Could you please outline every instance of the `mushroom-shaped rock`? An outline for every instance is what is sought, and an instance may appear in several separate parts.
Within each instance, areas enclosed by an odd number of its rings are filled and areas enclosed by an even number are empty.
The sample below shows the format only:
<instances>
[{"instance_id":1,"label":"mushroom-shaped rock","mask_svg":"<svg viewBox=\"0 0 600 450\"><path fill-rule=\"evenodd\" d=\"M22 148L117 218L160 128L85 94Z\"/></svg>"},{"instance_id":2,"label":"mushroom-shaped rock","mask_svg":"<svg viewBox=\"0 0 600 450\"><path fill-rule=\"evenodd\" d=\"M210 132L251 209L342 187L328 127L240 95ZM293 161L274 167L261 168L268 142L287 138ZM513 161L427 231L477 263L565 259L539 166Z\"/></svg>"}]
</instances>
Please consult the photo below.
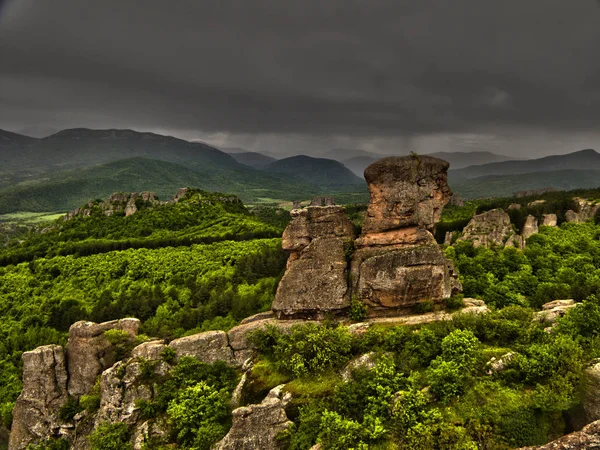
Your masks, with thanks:
<instances>
[{"instance_id":1,"label":"mushroom-shaped rock","mask_svg":"<svg viewBox=\"0 0 600 450\"><path fill-rule=\"evenodd\" d=\"M451 193L447 180L448 162L430 156L415 155L404 157L389 157L381 159L372 164L365 169L364 176L368 184L371 198L363 225L363 233L369 233L380 232L413 226L419 226L431 229L440 220L443 208L450 199Z\"/></svg>"}]
</instances>

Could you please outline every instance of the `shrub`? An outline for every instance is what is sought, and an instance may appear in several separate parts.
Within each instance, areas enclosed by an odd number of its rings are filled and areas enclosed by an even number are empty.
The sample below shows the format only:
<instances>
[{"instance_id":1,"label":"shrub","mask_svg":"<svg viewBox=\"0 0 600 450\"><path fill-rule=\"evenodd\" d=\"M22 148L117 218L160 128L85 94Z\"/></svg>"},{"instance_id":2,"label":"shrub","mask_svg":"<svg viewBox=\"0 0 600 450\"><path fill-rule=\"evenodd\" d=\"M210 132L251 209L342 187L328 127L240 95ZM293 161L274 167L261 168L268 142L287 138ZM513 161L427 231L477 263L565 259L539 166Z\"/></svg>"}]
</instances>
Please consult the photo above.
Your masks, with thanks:
<instances>
[{"instance_id":1,"label":"shrub","mask_svg":"<svg viewBox=\"0 0 600 450\"><path fill-rule=\"evenodd\" d=\"M280 334L276 341L274 349L274 358L280 368L298 377L310 373L318 373L330 368L339 367L348 361L352 347L352 338L345 327L331 328L315 324L309 324L302 326L294 326L289 334Z\"/></svg>"},{"instance_id":2,"label":"shrub","mask_svg":"<svg viewBox=\"0 0 600 450\"><path fill-rule=\"evenodd\" d=\"M428 379L431 391L437 398L444 402L462 393L465 387L465 371L454 361L448 361L438 358L432 362L427 372Z\"/></svg>"},{"instance_id":3,"label":"shrub","mask_svg":"<svg viewBox=\"0 0 600 450\"><path fill-rule=\"evenodd\" d=\"M94 431L88 438L91 446L91 450L131 450L132 446L129 442L130 434L128 425L124 423L115 423L111 424L107 423L103 423L97 427Z\"/></svg>"},{"instance_id":4,"label":"shrub","mask_svg":"<svg viewBox=\"0 0 600 450\"><path fill-rule=\"evenodd\" d=\"M365 319L367 315L367 311L366 307L362 302L355 298L352 298L350 308L348 315L351 320L355 322L360 322Z\"/></svg>"},{"instance_id":5,"label":"shrub","mask_svg":"<svg viewBox=\"0 0 600 450\"><path fill-rule=\"evenodd\" d=\"M176 360L177 354L175 350L171 347L166 346L162 351L161 354L161 359L165 362L169 364L173 364Z\"/></svg>"},{"instance_id":6,"label":"shrub","mask_svg":"<svg viewBox=\"0 0 600 450\"><path fill-rule=\"evenodd\" d=\"M229 418L230 412L228 404L229 396L227 391L220 391L204 382L200 382L195 385L187 388L180 392L169 404L167 411L170 423L177 435L177 442L186 445L192 445L200 450L208 450L211 444L225 435L227 429L220 423Z\"/></svg>"},{"instance_id":7,"label":"shrub","mask_svg":"<svg viewBox=\"0 0 600 450\"><path fill-rule=\"evenodd\" d=\"M85 408L80 405L79 400L74 397L70 397L67 401L59 410L59 419L64 422L68 422L72 420L76 414L80 412Z\"/></svg>"},{"instance_id":8,"label":"shrub","mask_svg":"<svg viewBox=\"0 0 600 450\"><path fill-rule=\"evenodd\" d=\"M471 371L476 361L478 351L480 346L480 342L470 330L454 330L442 340L441 346L442 348L442 353L441 357L446 361L451 361L457 364L460 369Z\"/></svg>"},{"instance_id":9,"label":"shrub","mask_svg":"<svg viewBox=\"0 0 600 450\"><path fill-rule=\"evenodd\" d=\"M345 450L349 449L364 450L368 450L368 445L365 441L365 433L361 424L355 421L344 418L337 413L332 411L324 411L321 418L318 440L324 448L332 450Z\"/></svg>"}]
</instances>

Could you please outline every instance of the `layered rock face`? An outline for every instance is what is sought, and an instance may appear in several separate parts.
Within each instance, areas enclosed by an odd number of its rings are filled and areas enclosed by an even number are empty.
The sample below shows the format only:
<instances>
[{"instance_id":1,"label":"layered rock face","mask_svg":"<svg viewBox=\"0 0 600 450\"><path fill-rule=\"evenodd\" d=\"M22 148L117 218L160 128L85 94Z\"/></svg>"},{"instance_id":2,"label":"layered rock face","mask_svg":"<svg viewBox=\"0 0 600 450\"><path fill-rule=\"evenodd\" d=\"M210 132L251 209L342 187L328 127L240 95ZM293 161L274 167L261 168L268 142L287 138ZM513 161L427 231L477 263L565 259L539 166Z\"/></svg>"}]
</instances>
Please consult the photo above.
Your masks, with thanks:
<instances>
[{"instance_id":1,"label":"layered rock face","mask_svg":"<svg viewBox=\"0 0 600 450\"><path fill-rule=\"evenodd\" d=\"M116 356L115 349L103 334L109 330L118 330L126 332L132 338L136 336L140 323L139 319L130 318L106 322L99 324L92 322L81 321L74 324L70 327L67 348L67 355L69 371L69 377L68 390L70 395L79 396L88 393L94 386L97 376L116 362Z\"/></svg>"},{"instance_id":2,"label":"layered rock face","mask_svg":"<svg viewBox=\"0 0 600 450\"><path fill-rule=\"evenodd\" d=\"M489 247L493 245L502 246L512 243L516 234L511 223L509 215L501 209L494 209L474 216L464 229L463 234L458 240L461 241L471 241L474 247Z\"/></svg>"},{"instance_id":3,"label":"layered rock face","mask_svg":"<svg viewBox=\"0 0 600 450\"><path fill-rule=\"evenodd\" d=\"M278 318L322 318L327 313L334 313L346 309L350 303L350 295L347 282L348 268L346 253L354 238L353 225L346 215L344 207L331 205L332 201L319 200L312 201L319 205L291 211L291 222L283 233L282 242L283 249L290 251L286 271L278 287L272 308Z\"/></svg>"},{"instance_id":4,"label":"layered rock face","mask_svg":"<svg viewBox=\"0 0 600 450\"><path fill-rule=\"evenodd\" d=\"M64 216L64 220L68 220L78 216L82 216L86 217L91 215L94 207L100 208L104 215L109 216L119 212L124 212L127 217L138 211L137 202L141 201L153 206L161 203L155 193L146 191L138 193L114 193L105 201L99 202L89 202L84 206L69 212Z\"/></svg>"},{"instance_id":5,"label":"layered rock face","mask_svg":"<svg viewBox=\"0 0 600 450\"><path fill-rule=\"evenodd\" d=\"M63 348L57 345L47 345L28 352L23 353L23 390L16 403L13 413L13 421L9 446L9 450L26 448L29 444L39 442L59 434L61 423L58 417L59 411L68 399L67 384L67 370L65 354Z\"/></svg>"},{"instance_id":6,"label":"layered rock face","mask_svg":"<svg viewBox=\"0 0 600 450\"><path fill-rule=\"evenodd\" d=\"M232 426L225 438L214 446L214 450L242 450L275 449L284 448L283 442L277 439L277 435L289 428L293 424L289 420L284 409L291 399L291 394L283 392L283 384L272 389L267 396L260 404L237 408L233 412Z\"/></svg>"},{"instance_id":7,"label":"layered rock face","mask_svg":"<svg viewBox=\"0 0 600 450\"><path fill-rule=\"evenodd\" d=\"M385 157L365 169L365 178L368 183L371 197L363 227L363 233L355 242L356 251L353 255L351 271L352 295L369 307L369 315L392 314L423 301L436 301L449 297L460 288L450 261L445 258L430 231L440 219L443 208L451 196L447 181L448 162L427 156Z\"/></svg>"}]
</instances>

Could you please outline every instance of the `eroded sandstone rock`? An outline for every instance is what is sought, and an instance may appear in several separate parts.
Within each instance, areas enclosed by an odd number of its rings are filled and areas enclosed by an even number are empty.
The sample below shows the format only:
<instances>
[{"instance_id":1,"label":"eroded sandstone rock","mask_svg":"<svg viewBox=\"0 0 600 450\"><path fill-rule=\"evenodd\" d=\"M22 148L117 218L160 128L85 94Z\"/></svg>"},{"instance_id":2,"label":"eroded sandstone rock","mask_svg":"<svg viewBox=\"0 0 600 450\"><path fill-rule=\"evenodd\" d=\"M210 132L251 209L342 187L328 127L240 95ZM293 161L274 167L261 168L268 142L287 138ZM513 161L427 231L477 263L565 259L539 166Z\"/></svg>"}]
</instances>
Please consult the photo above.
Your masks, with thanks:
<instances>
[{"instance_id":1,"label":"eroded sandstone rock","mask_svg":"<svg viewBox=\"0 0 600 450\"><path fill-rule=\"evenodd\" d=\"M569 310L577 305L575 301L571 299L565 300L555 300L547 303L542 306L542 310L534 313L534 320L544 323L553 324Z\"/></svg>"},{"instance_id":2,"label":"eroded sandstone rock","mask_svg":"<svg viewBox=\"0 0 600 450\"><path fill-rule=\"evenodd\" d=\"M598 420L589 424L579 431L569 434L547 444L538 446L526 447L519 450L596 450L600 449L600 420Z\"/></svg>"},{"instance_id":3,"label":"eroded sandstone rock","mask_svg":"<svg viewBox=\"0 0 600 450\"><path fill-rule=\"evenodd\" d=\"M514 237L516 234L511 223L509 215L501 209L494 209L474 216L464 229L463 234L457 241L471 241L474 247L478 247L482 246L488 248L493 245L504 246L512 237L514 242ZM512 245L519 247L518 245Z\"/></svg>"},{"instance_id":4,"label":"eroded sandstone rock","mask_svg":"<svg viewBox=\"0 0 600 450\"><path fill-rule=\"evenodd\" d=\"M350 306L350 294L347 281L348 267L347 252L350 247L354 237L353 225L346 215L344 207L328 205L329 206L312 206L302 209L291 210L291 221L282 236L282 247L291 252L284 275L279 284L273 303L272 309L279 318L323 318L326 313L342 311ZM317 204L328 204L330 201L318 200Z\"/></svg>"},{"instance_id":5,"label":"eroded sandstone rock","mask_svg":"<svg viewBox=\"0 0 600 450\"><path fill-rule=\"evenodd\" d=\"M447 184L448 163L431 157L411 156L385 158L374 163L365 170L365 177L369 185L371 198L363 227L363 233L355 242L356 250L353 255L351 269L352 295L368 306L369 315L395 314L423 301L438 301L450 296L460 288L452 263L443 254L430 231L439 219L443 208L450 197L450 190Z\"/></svg>"},{"instance_id":6,"label":"eroded sandstone rock","mask_svg":"<svg viewBox=\"0 0 600 450\"><path fill-rule=\"evenodd\" d=\"M529 214L524 225L521 235L524 240L528 239L531 236L538 233L539 232L538 225L538 221L534 216L530 215Z\"/></svg>"},{"instance_id":7,"label":"eroded sandstone rock","mask_svg":"<svg viewBox=\"0 0 600 450\"><path fill-rule=\"evenodd\" d=\"M116 360L116 354L114 346L106 339L104 333L109 330L120 330L126 332L133 339L136 335L141 322L133 317L125 319L115 320L98 324L93 322L81 321L74 323L69 330L69 337L66 349L69 372L68 390L70 395L79 396L88 393L94 385L97 377L106 369L112 366Z\"/></svg>"},{"instance_id":8,"label":"eroded sandstone rock","mask_svg":"<svg viewBox=\"0 0 600 450\"><path fill-rule=\"evenodd\" d=\"M440 219L443 208L450 199L451 193L447 180L448 162L425 155L416 155L405 157L388 157L377 161L366 168L364 174L368 184L371 198L363 225L363 234L380 232L413 226L423 227L430 230Z\"/></svg>"},{"instance_id":9,"label":"eroded sandstone rock","mask_svg":"<svg viewBox=\"0 0 600 450\"><path fill-rule=\"evenodd\" d=\"M557 226L557 215L555 214L544 214L543 216L542 225L545 226L549 226L553 227Z\"/></svg>"},{"instance_id":10,"label":"eroded sandstone rock","mask_svg":"<svg viewBox=\"0 0 600 450\"><path fill-rule=\"evenodd\" d=\"M259 404L238 408L233 411L233 417L232 426L227 435L218 443L214 445L214 450L258 450L283 448L283 443L276 437L287 429L293 424L289 420L284 409L291 399L291 394L283 392L284 384L272 389L264 400Z\"/></svg>"},{"instance_id":11,"label":"eroded sandstone rock","mask_svg":"<svg viewBox=\"0 0 600 450\"><path fill-rule=\"evenodd\" d=\"M38 443L52 437L58 437L61 423L58 417L59 410L68 401L67 381L68 377L67 373L66 360L63 348L57 345L47 345L28 352L23 353L23 389L16 403L13 413L13 421L9 445L9 450L20 450L25 448L31 443Z\"/></svg>"},{"instance_id":12,"label":"eroded sandstone rock","mask_svg":"<svg viewBox=\"0 0 600 450\"><path fill-rule=\"evenodd\" d=\"M178 358L185 356L193 357L205 363L213 363L220 360L228 364L235 364L232 348L229 345L227 333L223 331L209 331L176 339L170 342L169 346L175 350Z\"/></svg>"}]
</instances>

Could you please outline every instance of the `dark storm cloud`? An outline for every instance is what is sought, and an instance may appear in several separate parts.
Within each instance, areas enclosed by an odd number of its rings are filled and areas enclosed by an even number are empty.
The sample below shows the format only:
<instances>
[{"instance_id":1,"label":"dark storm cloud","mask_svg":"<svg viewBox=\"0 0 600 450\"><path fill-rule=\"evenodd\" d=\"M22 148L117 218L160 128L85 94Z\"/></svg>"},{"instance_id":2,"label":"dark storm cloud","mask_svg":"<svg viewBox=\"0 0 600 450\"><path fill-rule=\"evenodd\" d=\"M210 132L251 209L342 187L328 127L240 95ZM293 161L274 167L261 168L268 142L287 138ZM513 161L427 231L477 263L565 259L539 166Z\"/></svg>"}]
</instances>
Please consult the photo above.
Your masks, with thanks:
<instances>
[{"instance_id":1,"label":"dark storm cloud","mask_svg":"<svg viewBox=\"0 0 600 450\"><path fill-rule=\"evenodd\" d=\"M337 135L371 137L467 132L498 127L533 127L551 130L591 130L600 120L600 9L596 0L238 0L135 0L14 0L0 10L0 121L31 125L32 118L44 125L130 126L245 134Z\"/></svg>"}]
</instances>

